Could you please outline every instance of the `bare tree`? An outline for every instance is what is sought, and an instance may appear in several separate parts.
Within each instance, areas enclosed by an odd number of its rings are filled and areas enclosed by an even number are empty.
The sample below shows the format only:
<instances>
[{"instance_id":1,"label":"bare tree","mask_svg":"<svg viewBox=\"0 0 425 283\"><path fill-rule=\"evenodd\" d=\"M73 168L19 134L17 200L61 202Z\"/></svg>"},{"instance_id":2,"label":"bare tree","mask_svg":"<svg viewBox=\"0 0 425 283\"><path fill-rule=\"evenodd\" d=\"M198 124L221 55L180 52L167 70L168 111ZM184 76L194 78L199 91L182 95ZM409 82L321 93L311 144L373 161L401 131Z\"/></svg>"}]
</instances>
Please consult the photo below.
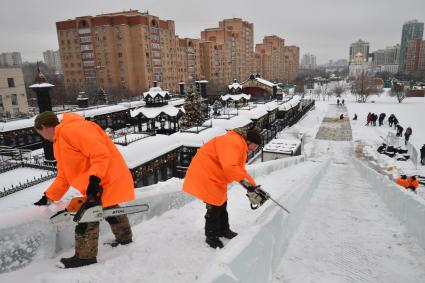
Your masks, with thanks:
<instances>
[{"instance_id":1,"label":"bare tree","mask_svg":"<svg viewBox=\"0 0 425 283\"><path fill-rule=\"evenodd\" d=\"M370 95L378 94L382 88L383 83L382 79L368 76L367 72L362 72L359 76L355 77L352 83L352 93L356 95L356 98L357 102L365 103Z\"/></svg>"},{"instance_id":2,"label":"bare tree","mask_svg":"<svg viewBox=\"0 0 425 283\"><path fill-rule=\"evenodd\" d=\"M397 97L398 102L401 103L404 99L406 97L406 93L404 87L404 85L400 83L394 82L392 87L391 92L392 95Z\"/></svg>"},{"instance_id":3,"label":"bare tree","mask_svg":"<svg viewBox=\"0 0 425 283\"><path fill-rule=\"evenodd\" d=\"M337 98L338 97L341 97L341 93L342 95L345 91L345 86L340 82L339 82L335 84L332 88L331 92L335 94Z\"/></svg>"}]
</instances>

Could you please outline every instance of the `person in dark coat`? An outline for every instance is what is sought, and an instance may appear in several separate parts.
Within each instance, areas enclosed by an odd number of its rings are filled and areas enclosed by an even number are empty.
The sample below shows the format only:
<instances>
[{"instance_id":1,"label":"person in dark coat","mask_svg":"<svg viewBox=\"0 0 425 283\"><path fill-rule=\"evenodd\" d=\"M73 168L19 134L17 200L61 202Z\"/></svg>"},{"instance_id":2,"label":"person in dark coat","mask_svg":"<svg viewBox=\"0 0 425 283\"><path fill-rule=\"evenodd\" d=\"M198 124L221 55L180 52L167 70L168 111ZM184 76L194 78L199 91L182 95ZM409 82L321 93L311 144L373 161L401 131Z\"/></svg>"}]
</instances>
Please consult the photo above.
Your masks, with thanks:
<instances>
[{"instance_id":1,"label":"person in dark coat","mask_svg":"<svg viewBox=\"0 0 425 283\"><path fill-rule=\"evenodd\" d=\"M402 137L403 131L404 130L402 126L398 125L397 124L397 129L396 136L398 137Z\"/></svg>"},{"instance_id":2,"label":"person in dark coat","mask_svg":"<svg viewBox=\"0 0 425 283\"><path fill-rule=\"evenodd\" d=\"M376 122L378 118L378 115L374 113L373 112L372 117L373 126L376 126Z\"/></svg>"},{"instance_id":3,"label":"person in dark coat","mask_svg":"<svg viewBox=\"0 0 425 283\"><path fill-rule=\"evenodd\" d=\"M405 132L404 134L405 138L405 144L406 146L412 133L412 131L411 127L408 127Z\"/></svg>"},{"instance_id":4,"label":"person in dark coat","mask_svg":"<svg viewBox=\"0 0 425 283\"><path fill-rule=\"evenodd\" d=\"M343 100L342 98L341 105L344 106L345 102L344 98Z\"/></svg>"},{"instance_id":5,"label":"person in dark coat","mask_svg":"<svg viewBox=\"0 0 425 283\"><path fill-rule=\"evenodd\" d=\"M391 114L388 119L389 125L391 128L394 122L394 118L395 118L394 114Z\"/></svg>"},{"instance_id":6,"label":"person in dark coat","mask_svg":"<svg viewBox=\"0 0 425 283\"><path fill-rule=\"evenodd\" d=\"M420 150L421 158L421 164L424 165L425 165L425 143Z\"/></svg>"},{"instance_id":7,"label":"person in dark coat","mask_svg":"<svg viewBox=\"0 0 425 283\"><path fill-rule=\"evenodd\" d=\"M355 112L353 119L353 120L357 120L357 114Z\"/></svg>"},{"instance_id":8,"label":"person in dark coat","mask_svg":"<svg viewBox=\"0 0 425 283\"><path fill-rule=\"evenodd\" d=\"M341 105L340 104L340 100L338 98L337 100L337 106Z\"/></svg>"},{"instance_id":9,"label":"person in dark coat","mask_svg":"<svg viewBox=\"0 0 425 283\"><path fill-rule=\"evenodd\" d=\"M385 118L386 114L385 113L381 113L379 116L379 126L382 126L383 124L383 122Z\"/></svg>"},{"instance_id":10,"label":"person in dark coat","mask_svg":"<svg viewBox=\"0 0 425 283\"><path fill-rule=\"evenodd\" d=\"M393 121L394 129L397 129L397 127L399 123L398 119L394 116Z\"/></svg>"}]
</instances>

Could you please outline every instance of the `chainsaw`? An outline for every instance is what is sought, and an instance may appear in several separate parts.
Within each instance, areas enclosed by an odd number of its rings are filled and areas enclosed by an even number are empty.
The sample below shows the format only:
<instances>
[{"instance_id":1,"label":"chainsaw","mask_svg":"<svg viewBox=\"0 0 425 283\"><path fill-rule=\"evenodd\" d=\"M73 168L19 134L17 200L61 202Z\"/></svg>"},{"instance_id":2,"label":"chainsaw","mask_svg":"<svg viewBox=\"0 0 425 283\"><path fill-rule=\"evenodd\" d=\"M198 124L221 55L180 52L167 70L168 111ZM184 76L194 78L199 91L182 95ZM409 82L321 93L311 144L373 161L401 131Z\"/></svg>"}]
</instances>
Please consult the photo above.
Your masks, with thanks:
<instances>
[{"instance_id":1,"label":"chainsaw","mask_svg":"<svg viewBox=\"0 0 425 283\"><path fill-rule=\"evenodd\" d=\"M59 211L49 218L52 224L58 224L72 221L79 223L97 222L101 221L106 218L114 216L124 215L142 212L145 212L149 210L149 204L143 204L124 206L116 206L108 208L103 208L100 203L87 202L87 197L74 197L65 209Z\"/></svg>"}]
</instances>

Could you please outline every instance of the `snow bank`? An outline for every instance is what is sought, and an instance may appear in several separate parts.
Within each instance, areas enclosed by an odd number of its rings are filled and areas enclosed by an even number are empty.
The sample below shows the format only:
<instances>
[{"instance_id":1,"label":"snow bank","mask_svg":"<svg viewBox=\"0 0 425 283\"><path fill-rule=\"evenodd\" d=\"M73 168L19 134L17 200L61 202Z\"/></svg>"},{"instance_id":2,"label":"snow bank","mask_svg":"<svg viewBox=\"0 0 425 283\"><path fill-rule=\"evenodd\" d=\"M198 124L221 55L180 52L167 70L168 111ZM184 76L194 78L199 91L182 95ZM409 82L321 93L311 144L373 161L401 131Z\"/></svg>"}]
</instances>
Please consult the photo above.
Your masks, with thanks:
<instances>
[{"instance_id":1,"label":"snow bank","mask_svg":"<svg viewBox=\"0 0 425 283\"><path fill-rule=\"evenodd\" d=\"M329 165L330 159L317 168L316 172L311 172L312 176L309 183L305 184L299 184L298 187L290 197L285 199L285 205L292 212L289 215L277 206L271 206L266 210L262 214L258 221L258 225L253 226L249 232L239 236L238 242L230 242L223 251L214 258L210 268L200 280L202 282L213 282L218 283L227 282L241 282L248 283L267 282L271 280L271 276L276 270L292 236L301 222L305 207L310 200L317 183L319 183ZM262 164L275 163L273 161ZM292 162L297 158L291 158Z\"/></svg>"},{"instance_id":2,"label":"snow bank","mask_svg":"<svg viewBox=\"0 0 425 283\"><path fill-rule=\"evenodd\" d=\"M355 166L358 170L368 181L380 196L383 201L399 220L401 222L405 225L409 232L415 236L422 247L425 248L425 226L423 225L425 222L425 200L410 191L403 189L392 181L387 177L379 174L365 165L360 161L353 158Z\"/></svg>"},{"instance_id":3,"label":"snow bank","mask_svg":"<svg viewBox=\"0 0 425 283\"><path fill-rule=\"evenodd\" d=\"M51 225L49 221L49 217L66 206L66 202L59 202L46 207L27 207L16 210L5 211L0 214L0 273L9 272L24 267L30 263L35 259L52 258L64 250L73 248L74 242L74 226L72 222L58 226ZM127 204L149 204L150 207L149 212L129 215L130 221L133 225L154 217L160 216L164 213L171 210L180 208L193 200L193 198L182 191L182 179L171 178L173 179L150 186L136 189L136 200ZM247 166L247 170L255 177L266 175L273 171L285 168L299 163L304 161L306 157L301 156L282 160L276 160L269 162ZM101 238L109 237L111 233L107 223L101 222Z\"/></svg>"}]
</instances>

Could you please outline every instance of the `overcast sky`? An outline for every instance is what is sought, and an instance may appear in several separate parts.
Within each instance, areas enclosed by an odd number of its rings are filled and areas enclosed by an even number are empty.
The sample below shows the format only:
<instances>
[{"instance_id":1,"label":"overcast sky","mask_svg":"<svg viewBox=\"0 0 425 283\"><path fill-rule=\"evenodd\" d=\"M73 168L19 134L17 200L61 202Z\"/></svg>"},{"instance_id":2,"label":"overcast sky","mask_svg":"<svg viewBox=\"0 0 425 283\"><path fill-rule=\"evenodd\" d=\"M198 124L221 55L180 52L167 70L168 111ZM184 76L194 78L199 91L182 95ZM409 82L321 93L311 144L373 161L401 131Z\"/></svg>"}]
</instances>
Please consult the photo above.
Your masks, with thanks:
<instances>
[{"instance_id":1,"label":"overcast sky","mask_svg":"<svg viewBox=\"0 0 425 283\"><path fill-rule=\"evenodd\" d=\"M332 59L348 58L349 45L360 38L370 42L371 51L400 43L402 25L406 20L416 19L425 22L425 0L290 0L167 0L0 0L0 52L20 51L24 61L42 60L42 51L58 48L55 22L85 15L93 15L132 9L143 11L149 10L150 14L175 21L176 33L181 37L200 37L200 30L218 26L218 22L223 19L236 17L254 23L255 44L261 42L265 35L277 35L285 39L285 45L299 45L301 55L305 53L316 54L318 63L324 63Z\"/></svg>"}]
</instances>

